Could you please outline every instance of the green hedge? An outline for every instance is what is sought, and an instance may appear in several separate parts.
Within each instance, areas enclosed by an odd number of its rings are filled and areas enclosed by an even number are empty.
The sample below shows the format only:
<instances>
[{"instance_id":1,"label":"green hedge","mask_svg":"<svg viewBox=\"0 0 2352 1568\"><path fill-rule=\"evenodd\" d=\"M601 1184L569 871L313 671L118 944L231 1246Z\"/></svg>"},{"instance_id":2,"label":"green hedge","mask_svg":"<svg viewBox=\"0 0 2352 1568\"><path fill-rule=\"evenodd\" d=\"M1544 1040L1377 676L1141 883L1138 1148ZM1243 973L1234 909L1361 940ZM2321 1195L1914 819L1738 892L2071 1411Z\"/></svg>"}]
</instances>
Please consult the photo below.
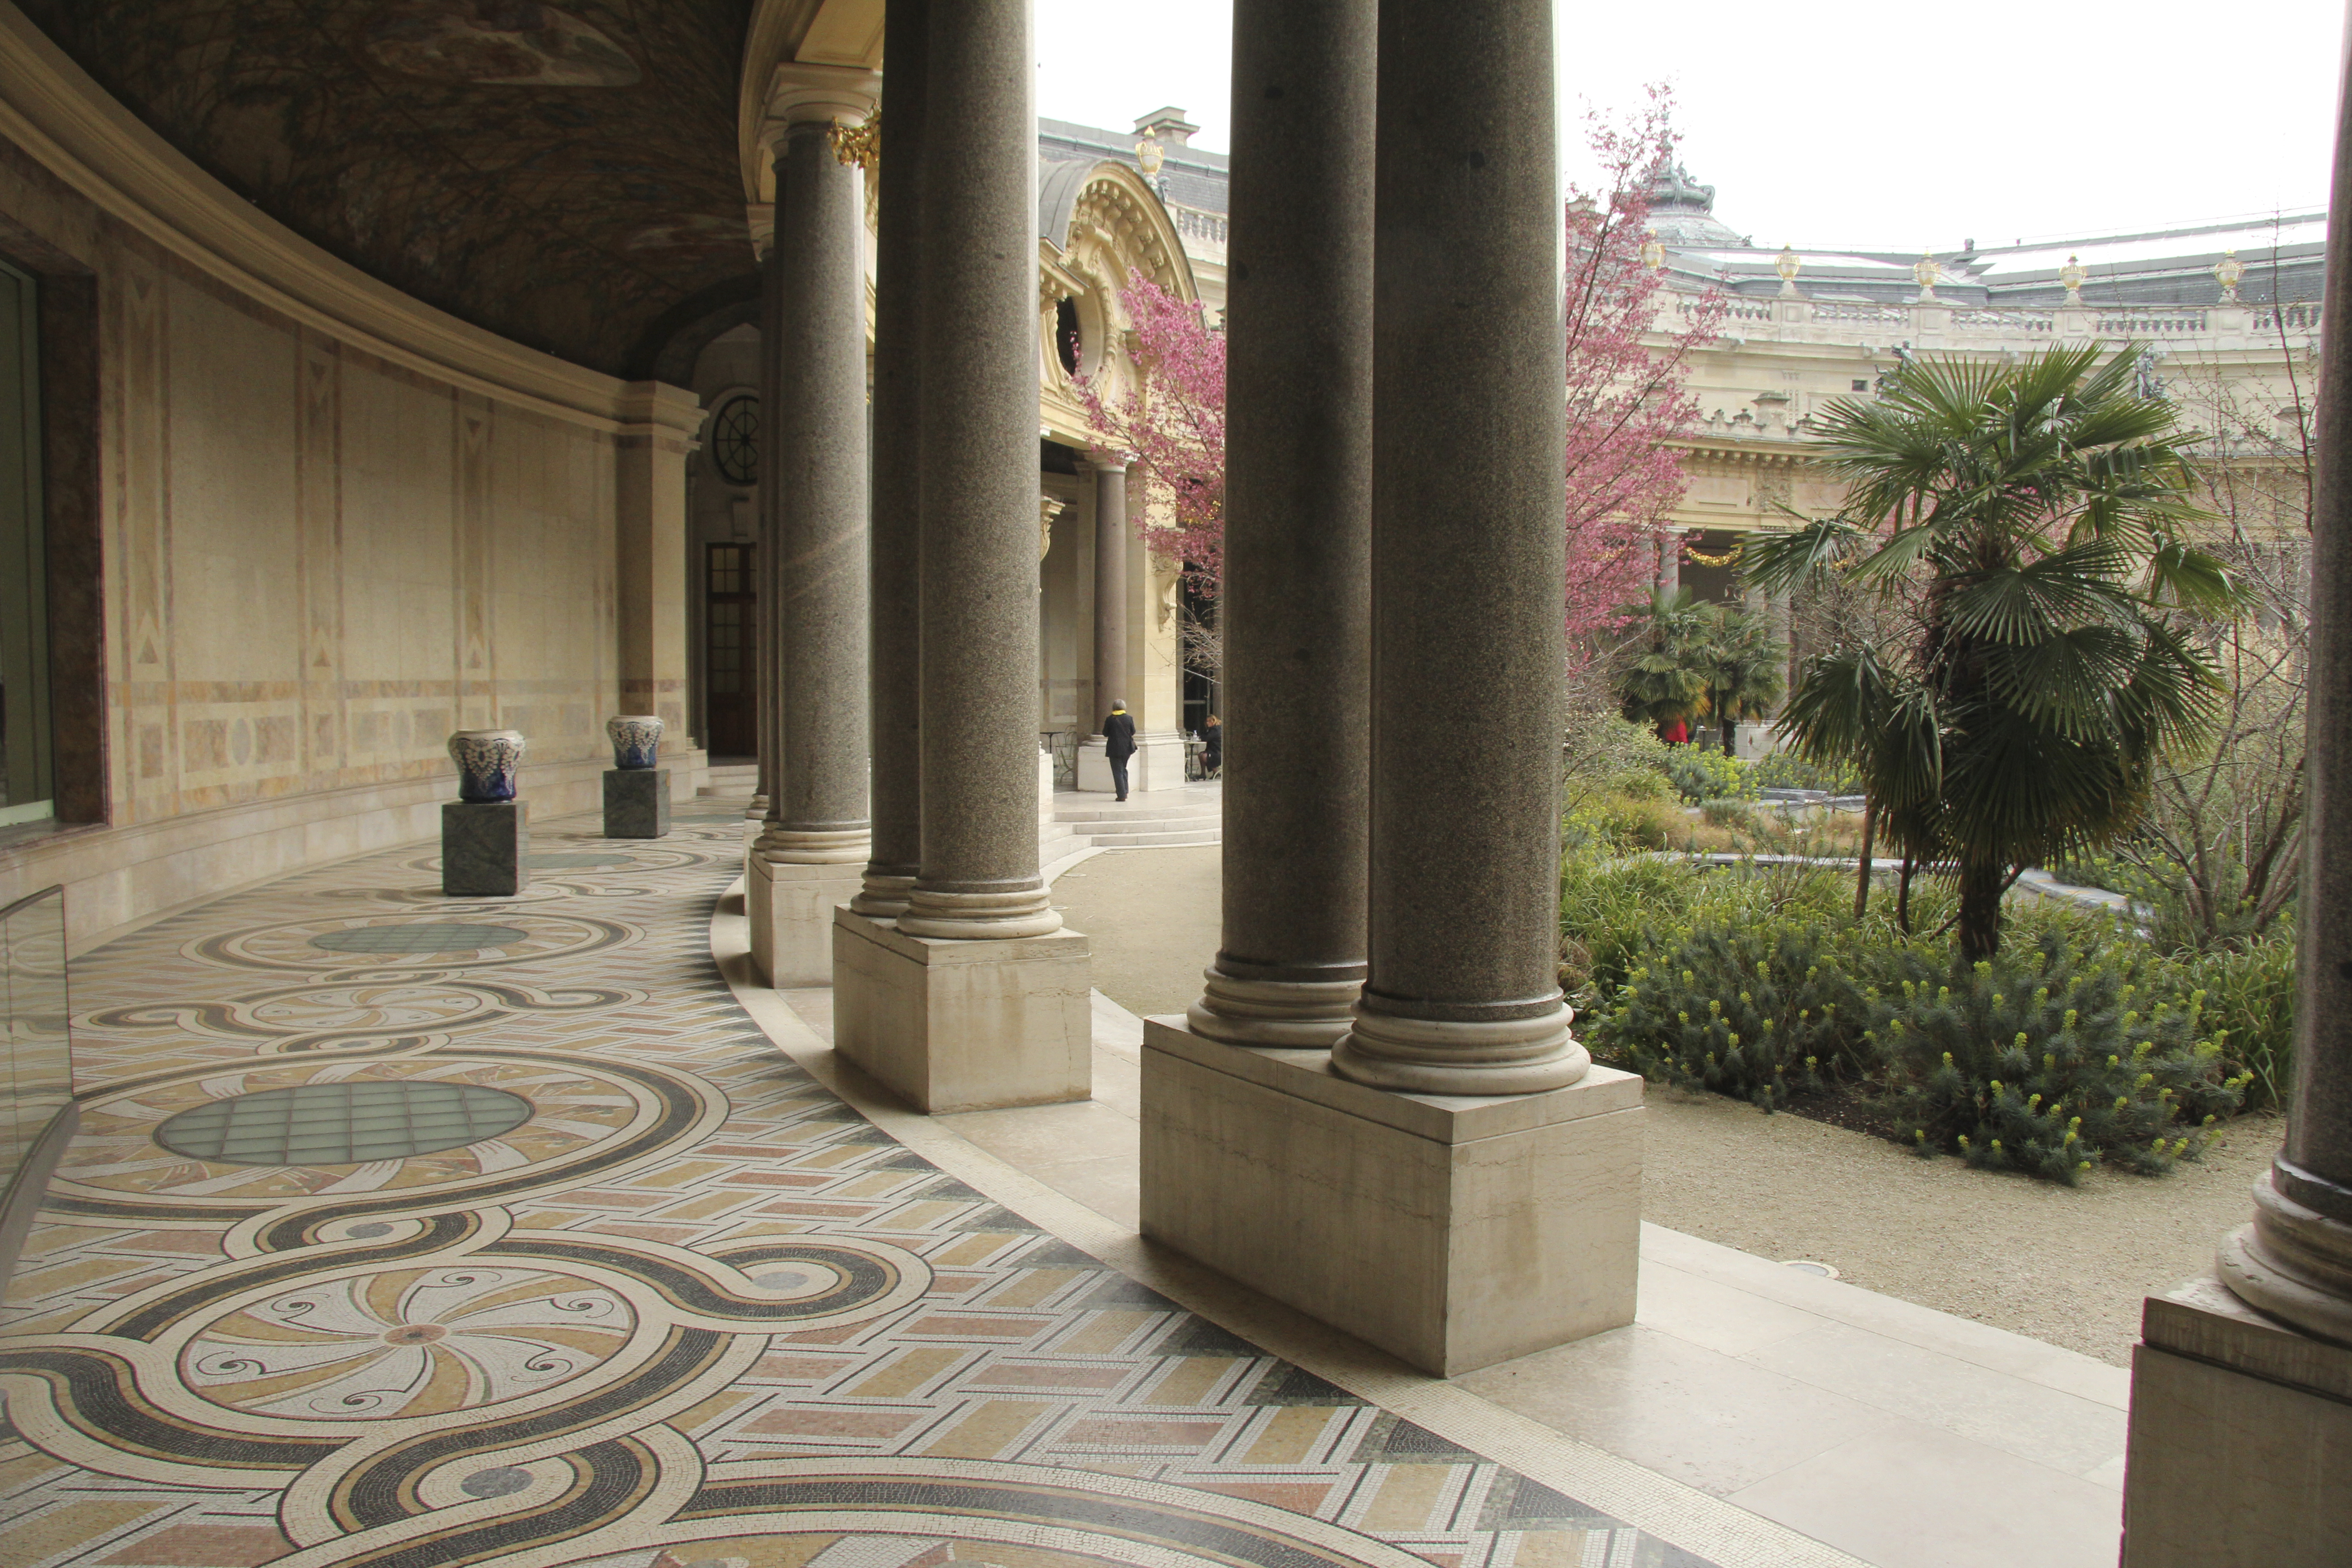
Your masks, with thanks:
<instances>
[{"instance_id":1,"label":"green hedge","mask_svg":"<svg viewBox=\"0 0 2352 1568\"><path fill-rule=\"evenodd\" d=\"M1562 977L1583 1010L1583 1032L1599 1056L1656 1080L1716 1090L1777 1110L1795 1095L1847 1084L1876 1096L1922 1154L1954 1152L1982 1167L2013 1169L2070 1184L2101 1162L2149 1174L2201 1153L2215 1124L2273 1086L2282 1060L2254 1017L2292 978L2291 942L2196 959L2161 957L2112 916L2056 906L2013 906L2001 955L1971 967L1957 965L1948 937L1895 931L1887 892L1875 893L1867 917L1853 917L1851 879L1820 868L1705 870L1666 860L1600 863L1571 856L1562 874ZM1949 910L1949 893L1931 882L1914 889L1915 931L1934 933Z\"/></svg>"}]
</instances>

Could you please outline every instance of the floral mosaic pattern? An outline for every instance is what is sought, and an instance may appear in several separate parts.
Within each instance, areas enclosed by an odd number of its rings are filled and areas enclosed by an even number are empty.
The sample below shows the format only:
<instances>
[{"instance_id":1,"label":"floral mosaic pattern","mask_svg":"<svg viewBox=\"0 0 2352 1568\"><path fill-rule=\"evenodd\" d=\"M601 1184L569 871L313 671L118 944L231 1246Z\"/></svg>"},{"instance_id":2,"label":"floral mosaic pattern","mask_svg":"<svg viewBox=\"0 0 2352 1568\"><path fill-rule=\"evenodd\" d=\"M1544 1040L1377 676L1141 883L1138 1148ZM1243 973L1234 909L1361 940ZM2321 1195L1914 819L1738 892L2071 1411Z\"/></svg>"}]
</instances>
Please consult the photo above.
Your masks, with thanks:
<instances>
[{"instance_id":1,"label":"floral mosaic pattern","mask_svg":"<svg viewBox=\"0 0 2352 1568\"><path fill-rule=\"evenodd\" d=\"M634 1315L618 1295L572 1276L537 1270L432 1268L384 1270L320 1283L243 1308L201 1330L181 1358L188 1387L232 1409L263 1415L357 1420L446 1413L496 1405L562 1381L613 1357L627 1341Z\"/></svg>"}]
</instances>

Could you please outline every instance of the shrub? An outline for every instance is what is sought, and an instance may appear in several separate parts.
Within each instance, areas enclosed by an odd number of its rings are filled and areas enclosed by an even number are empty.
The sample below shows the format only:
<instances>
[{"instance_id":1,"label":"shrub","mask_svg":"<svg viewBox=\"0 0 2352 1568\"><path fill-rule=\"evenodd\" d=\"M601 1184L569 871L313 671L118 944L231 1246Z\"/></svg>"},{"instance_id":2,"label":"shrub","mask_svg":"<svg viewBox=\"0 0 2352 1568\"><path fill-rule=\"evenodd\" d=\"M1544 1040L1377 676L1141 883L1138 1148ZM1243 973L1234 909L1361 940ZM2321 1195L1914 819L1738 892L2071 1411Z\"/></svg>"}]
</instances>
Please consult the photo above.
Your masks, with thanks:
<instances>
[{"instance_id":1,"label":"shrub","mask_svg":"<svg viewBox=\"0 0 2352 1568\"><path fill-rule=\"evenodd\" d=\"M1789 751L1775 751L1748 764L1748 777L1758 789L1821 790L1835 795L1850 795L1861 793L1860 773L1848 762L1827 765L1812 763Z\"/></svg>"},{"instance_id":2,"label":"shrub","mask_svg":"<svg viewBox=\"0 0 2352 1568\"><path fill-rule=\"evenodd\" d=\"M1642 858L1605 865L1583 855L1571 855L1563 863L1561 885L1562 932L1560 977L1563 988L1580 1007L1618 985L1650 940L1654 923L1676 924L1686 916L1698 891L1697 880L1684 865Z\"/></svg>"},{"instance_id":3,"label":"shrub","mask_svg":"<svg viewBox=\"0 0 2352 1568\"><path fill-rule=\"evenodd\" d=\"M1800 927L1769 933L1759 929L1699 931L1656 963L1633 969L1591 1032L1595 1044L1645 1078L1738 1096L1772 1111L1794 1091L1822 1089L1827 1078L1852 1076L1868 1064L1857 1057L1867 1005L1849 978L1849 955L1816 928Z\"/></svg>"},{"instance_id":4,"label":"shrub","mask_svg":"<svg viewBox=\"0 0 2352 1568\"><path fill-rule=\"evenodd\" d=\"M1747 800L1718 798L1700 802L1701 817L1711 825L1721 827L1730 827L1748 824L1751 816L1750 803Z\"/></svg>"},{"instance_id":5,"label":"shrub","mask_svg":"<svg viewBox=\"0 0 2352 1568\"><path fill-rule=\"evenodd\" d=\"M1650 767L1644 766L1618 775L1613 782L1616 793L1631 799L1664 801L1670 793L1668 784L1664 774Z\"/></svg>"},{"instance_id":6,"label":"shrub","mask_svg":"<svg viewBox=\"0 0 2352 1568\"><path fill-rule=\"evenodd\" d=\"M2150 965L2150 987L2163 986L2176 998L2203 995L2203 1023L2230 1068L2249 1080L2244 1090L2249 1106L2281 1105L2292 1073L2295 1006L2295 937L2293 921L2281 921L2242 948L2178 953Z\"/></svg>"},{"instance_id":7,"label":"shrub","mask_svg":"<svg viewBox=\"0 0 2352 1568\"><path fill-rule=\"evenodd\" d=\"M1562 872L1562 971L1596 1054L1655 1080L1712 1089L1777 1110L1795 1093L1844 1084L1883 1098L1918 1153L1958 1152L1976 1166L2015 1170L2070 1184L2101 1161L2147 1174L2203 1152L2216 1121L2274 1088L2293 964L2291 942L2273 940L2242 952L2159 956L2112 915L2058 904L2016 904L2002 954L1956 972L1952 940L1937 927L1951 901L1948 885L1923 882L1914 896L1916 937L1895 931L1887 899L1853 919L1850 878L1811 867L1706 870L1669 858L1601 864L1573 856Z\"/></svg>"},{"instance_id":8,"label":"shrub","mask_svg":"<svg viewBox=\"0 0 2352 1568\"><path fill-rule=\"evenodd\" d=\"M1694 744L1665 747L1665 755L1658 764L1669 783L1685 800L1694 804L1711 799L1757 799L1757 787L1749 781L1747 764L1717 750Z\"/></svg>"},{"instance_id":9,"label":"shrub","mask_svg":"<svg viewBox=\"0 0 2352 1568\"><path fill-rule=\"evenodd\" d=\"M2202 992L2173 999L2136 974L2146 956L2105 948L2095 935L2079 945L2047 931L2030 944L2014 942L1991 959L1945 975L1910 973L1881 992L1866 1039L1878 1047L1899 1115L1921 1154L1956 1151L1975 1166L2017 1169L2071 1184L2103 1158L2146 1174L2162 1173L2179 1158L2201 1153L2219 1118L2239 1110L2249 1075L2226 1076L2221 1047L2201 1031Z\"/></svg>"}]
</instances>

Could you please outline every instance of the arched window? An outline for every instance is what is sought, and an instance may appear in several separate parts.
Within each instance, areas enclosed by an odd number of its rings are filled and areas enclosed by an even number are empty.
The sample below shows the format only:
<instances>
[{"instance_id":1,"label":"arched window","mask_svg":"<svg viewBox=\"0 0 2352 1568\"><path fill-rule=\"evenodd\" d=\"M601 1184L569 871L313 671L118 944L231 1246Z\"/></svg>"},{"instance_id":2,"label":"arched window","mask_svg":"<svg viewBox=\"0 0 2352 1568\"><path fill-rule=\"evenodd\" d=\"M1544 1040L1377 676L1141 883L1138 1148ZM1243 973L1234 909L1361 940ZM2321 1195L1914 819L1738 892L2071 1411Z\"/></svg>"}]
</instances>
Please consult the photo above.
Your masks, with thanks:
<instances>
[{"instance_id":1,"label":"arched window","mask_svg":"<svg viewBox=\"0 0 2352 1568\"><path fill-rule=\"evenodd\" d=\"M1076 301L1068 297L1057 300L1055 346L1058 359L1066 374L1075 376L1080 374L1084 346L1081 322Z\"/></svg>"}]
</instances>

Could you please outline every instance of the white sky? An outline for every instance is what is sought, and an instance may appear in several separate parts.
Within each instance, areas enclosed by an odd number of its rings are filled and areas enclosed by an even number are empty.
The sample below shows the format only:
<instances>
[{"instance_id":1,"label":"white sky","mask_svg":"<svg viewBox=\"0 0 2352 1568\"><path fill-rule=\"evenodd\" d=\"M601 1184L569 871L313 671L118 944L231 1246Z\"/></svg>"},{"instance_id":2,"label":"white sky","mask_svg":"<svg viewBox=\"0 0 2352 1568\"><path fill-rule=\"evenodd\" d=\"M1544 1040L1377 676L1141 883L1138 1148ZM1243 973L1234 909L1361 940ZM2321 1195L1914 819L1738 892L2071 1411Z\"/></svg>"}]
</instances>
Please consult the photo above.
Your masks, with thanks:
<instances>
[{"instance_id":1,"label":"white sky","mask_svg":"<svg viewBox=\"0 0 2352 1568\"><path fill-rule=\"evenodd\" d=\"M1796 0L1781 7L1706 0L1648 6L1586 1L1560 5L1561 116L1569 176L1588 176L1579 134L1583 106L1633 107L1654 79L1675 87L1684 157L1696 179L1717 186L1717 216L1759 244L1943 248L2144 227L2325 205L2343 9L2340 0L1974 0L1966 5L1891 5L1882 0ZM1197 145L1228 148L1230 0L1037 0L1041 115L1123 130L1152 109L1173 102L1202 127Z\"/></svg>"}]
</instances>

